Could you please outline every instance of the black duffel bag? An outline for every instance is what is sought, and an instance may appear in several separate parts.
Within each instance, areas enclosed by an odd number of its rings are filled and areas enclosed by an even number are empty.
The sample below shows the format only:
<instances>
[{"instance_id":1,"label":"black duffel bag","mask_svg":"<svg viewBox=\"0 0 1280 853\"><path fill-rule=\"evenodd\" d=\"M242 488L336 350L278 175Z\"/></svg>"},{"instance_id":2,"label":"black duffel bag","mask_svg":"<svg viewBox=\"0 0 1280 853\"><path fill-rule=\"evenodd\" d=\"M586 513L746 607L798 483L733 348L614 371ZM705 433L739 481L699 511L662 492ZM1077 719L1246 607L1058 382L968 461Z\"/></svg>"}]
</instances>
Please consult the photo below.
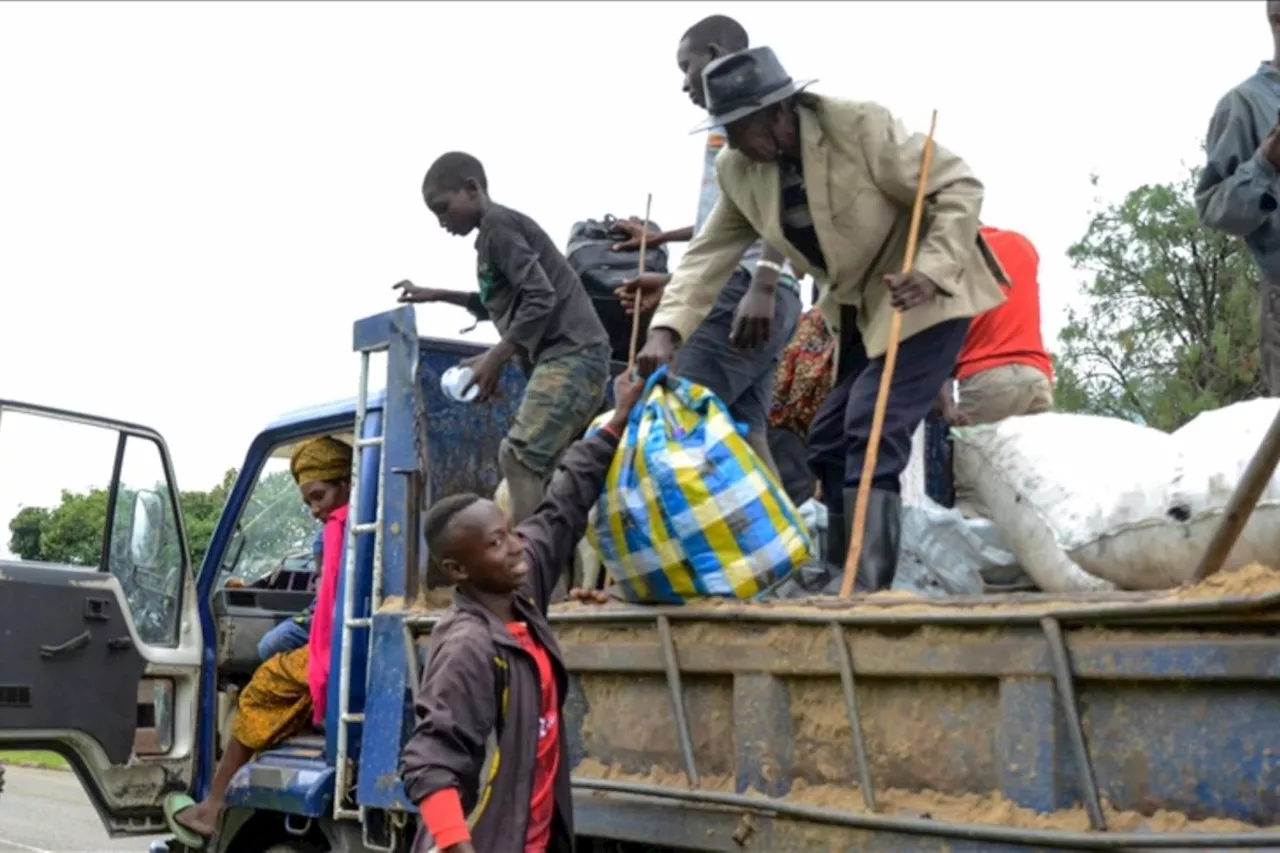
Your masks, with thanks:
<instances>
[{"instance_id":1,"label":"black duffel bag","mask_svg":"<svg viewBox=\"0 0 1280 853\"><path fill-rule=\"evenodd\" d=\"M613 249L614 244L627 239L627 235L616 227L617 217L606 216L599 220L589 219L575 223L572 227L566 252L569 263L579 277L610 339L613 359L624 362L628 361L632 323L614 290L625 281L638 275L638 250L620 252ZM646 247L645 272L664 273L668 271L668 255L665 247ZM652 311L642 315L637 347L643 347ZM650 230L660 230L655 223L650 222Z\"/></svg>"}]
</instances>

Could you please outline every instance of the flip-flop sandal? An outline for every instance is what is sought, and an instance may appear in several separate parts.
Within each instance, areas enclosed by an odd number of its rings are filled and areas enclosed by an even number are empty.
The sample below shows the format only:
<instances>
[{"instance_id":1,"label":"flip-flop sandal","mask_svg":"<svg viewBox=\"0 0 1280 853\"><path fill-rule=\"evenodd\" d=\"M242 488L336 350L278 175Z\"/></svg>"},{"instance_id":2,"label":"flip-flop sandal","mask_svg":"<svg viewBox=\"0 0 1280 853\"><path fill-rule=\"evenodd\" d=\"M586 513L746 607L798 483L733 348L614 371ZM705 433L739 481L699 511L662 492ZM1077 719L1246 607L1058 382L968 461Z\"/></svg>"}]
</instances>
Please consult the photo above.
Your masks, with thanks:
<instances>
[{"instance_id":1,"label":"flip-flop sandal","mask_svg":"<svg viewBox=\"0 0 1280 853\"><path fill-rule=\"evenodd\" d=\"M164 818L168 829L181 844L191 849L198 850L204 847L209 839L180 823L176 819L176 815L187 809L195 806L196 802L187 794L175 793L166 797L163 803Z\"/></svg>"}]
</instances>

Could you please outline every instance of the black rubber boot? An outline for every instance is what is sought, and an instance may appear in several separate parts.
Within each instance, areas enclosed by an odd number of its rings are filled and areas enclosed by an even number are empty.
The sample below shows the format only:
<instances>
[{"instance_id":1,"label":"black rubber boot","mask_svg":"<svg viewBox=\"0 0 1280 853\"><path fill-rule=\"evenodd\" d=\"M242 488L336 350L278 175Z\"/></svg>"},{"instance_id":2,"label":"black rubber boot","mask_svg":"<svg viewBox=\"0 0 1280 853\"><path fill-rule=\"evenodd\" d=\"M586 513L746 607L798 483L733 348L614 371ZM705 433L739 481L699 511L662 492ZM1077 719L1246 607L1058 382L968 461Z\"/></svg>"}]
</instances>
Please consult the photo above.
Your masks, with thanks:
<instances>
[{"instance_id":1,"label":"black rubber boot","mask_svg":"<svg viewBox=\"0 0 1280 853\"><path fill-rule=\"evenodd\" d=\"M827 525L823 553L824 563L831 577L842 574L847 550L849 528L846 520L853 509L853 504L846 504L844 497L844 464L840 466L823 470L821 478L824 497L823 502L827 510Z\"/></svg>"},{"instance_id":2,"label":"black rubber boot","mask_svg":"<svg viewBox=\"0 0 1280 853\"><path fill-rule=\"evenodd\" d=\"M901 515L901 496L897 493L872 488L869 495L864 535L854 587L854 592L871 593L889 589L895 577L900 545ZM838 595L843 578L843 564L848 542L851 538L857 498L857 488L847 488L843 493L846 517L844 524L846 546L837 567L828 560L830 580L823 594Z\"/></svg>"},{"instance_id":3,"label":"black rubber boot","mask_svg":"<svg viewBox=\"0 0 1280 853\"><path fill-rule=\"evenodd\" d=\"M894 581L899 555L901 523L901 497L899 493L874 489L870 489L864 539L855 584L855 591L871 593L889 589ZM856 490L845 490L846 506L853 506L856 499Z\"/></svg>"},{"instance_id":4,"label":"black rubber boot","mask_svg":"<svg viewBox=\"0 0 1280 853\"><path fill-rule=\"evenodd\" d=\"M825 540L824 562L832 575L842 574L848 546L849 527L844 515L833 514L829 512Z\"/></svg>"}]
</instances>

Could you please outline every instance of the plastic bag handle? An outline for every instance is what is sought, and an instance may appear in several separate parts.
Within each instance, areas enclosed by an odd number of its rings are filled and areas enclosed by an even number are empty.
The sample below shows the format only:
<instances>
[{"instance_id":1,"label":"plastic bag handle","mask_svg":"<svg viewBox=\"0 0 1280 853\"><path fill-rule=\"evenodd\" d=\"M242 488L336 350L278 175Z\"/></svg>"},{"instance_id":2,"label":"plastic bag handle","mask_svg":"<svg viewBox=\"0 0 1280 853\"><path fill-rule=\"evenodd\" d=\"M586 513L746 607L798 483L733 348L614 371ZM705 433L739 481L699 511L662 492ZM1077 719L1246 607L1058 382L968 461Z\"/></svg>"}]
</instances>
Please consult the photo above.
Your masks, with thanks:
<instances>
[{"instance_id":1,"label":"plastic bag handle","mask_svg":"<svg viewBox=\"0 0 1280 853\"><path fill-rule=\"evenodd\" d=\"M668 376L668 365L661 365L648 379L642 393L640 402L633 408L629 415L628 424L633 430L638 428L639 422L643 412L644 404L648 399L654 388Z\"/></svg>"}]
</instances>

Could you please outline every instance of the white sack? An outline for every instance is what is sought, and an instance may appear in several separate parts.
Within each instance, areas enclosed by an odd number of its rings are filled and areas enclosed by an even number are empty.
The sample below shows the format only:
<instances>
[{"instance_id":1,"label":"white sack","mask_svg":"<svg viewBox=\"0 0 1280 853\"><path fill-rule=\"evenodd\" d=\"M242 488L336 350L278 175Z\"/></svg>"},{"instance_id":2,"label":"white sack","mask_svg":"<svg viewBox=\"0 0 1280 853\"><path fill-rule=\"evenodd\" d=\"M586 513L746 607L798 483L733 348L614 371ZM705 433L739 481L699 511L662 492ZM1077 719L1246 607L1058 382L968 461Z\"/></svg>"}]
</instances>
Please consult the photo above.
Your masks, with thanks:
<instances>
[{"instance_id":1,"label":"white sack","mask_svg":"<svg viewBox=\"0 0 1280 853\"><path fill-rule=\"evenodd\" d=\"M1002 537L1029 575L1046 591L1059 592L1115 587L1139 590L1168 589L1188 581L1222 517L1224 508L1280 407L1280 399L1258 399L1203 413L1172 435L1121 420L1084 415L1054 413L1010 419L1000 423L954 431L956 473L974 483ZM1274 562L1280 551L1280 477L1274 476L1223 568L1228 572L1252 562Z\"/></svg>"},{"instance_id":2,"label":"white sack","mask_svg":"<svg viewBox=\"0 0 1280 853\"><path fill-rule=\"evenodd\" d=\"M1176 582L1187 580L1222 519L1226 505L1280 408L1280 398L1262 398L1234 404L1201 414L1171 435L1180 453L1180 468L1172 489L1170 509L1173 514L1186 518L1185 535L1196 547L1195 559L1180 574ZM1274 474L1223 566L1223 571L1233 571L1255 561L1274 566L1280 554L1280 476Z\"/></svg>"},{"instance_id":3,"label":"white sack","mask_svg":"<svg viewBox=\"0 0 1280 853\"><path fill-rule=\"evenodd\" d=\"M1125 421L1079 414L1048 413L1007 419L995 424L953 430L955 476L972 484L1004 542L1029 576L1047 593L1114 589L1110 574L1097 568L1119 565L1128 576L1164 557L1163 548L1170 538L1165 513L1170 484L1177 471L1177 454L1170 435ZM1089 556L1091 565L1078 561Z\"/></svg>"}]
</instances>

